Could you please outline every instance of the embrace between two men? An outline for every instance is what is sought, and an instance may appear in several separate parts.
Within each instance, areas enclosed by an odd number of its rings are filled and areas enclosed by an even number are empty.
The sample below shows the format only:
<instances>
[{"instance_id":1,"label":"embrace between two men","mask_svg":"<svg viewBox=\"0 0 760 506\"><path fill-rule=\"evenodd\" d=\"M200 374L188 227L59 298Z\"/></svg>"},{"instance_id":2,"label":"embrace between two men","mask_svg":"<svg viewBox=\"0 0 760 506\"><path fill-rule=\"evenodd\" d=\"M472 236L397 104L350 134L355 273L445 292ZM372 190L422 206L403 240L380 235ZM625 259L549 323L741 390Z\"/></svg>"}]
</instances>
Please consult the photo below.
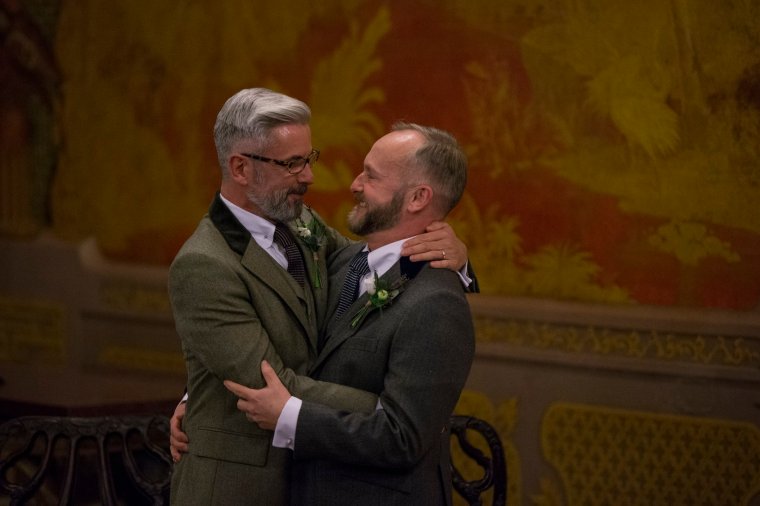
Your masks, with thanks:
<instances>
[{"instance_id":1,"label":"embrace between two men","mask_svg":"<svg viewBox=\"0 0 760 506\"><path fill-rule=\"evenodd\" d=\"M214 135L222 175L220 189L198 227L179 252L170 269L169 292L188 372L187 403L179 405L172 420L172 453L175 459L171 493L172 504L362 505L451 505L451 490L448 421L468 375L474 352L474 333L465 290L474 283L467 274L465 247L442 221L463 195L467 177L467 157L451 135L435 128L402 122L373 145L351 187L357 203L348 215L349 229L364 240L355 243L337 233L302 203L320 153L311 145L310 110L303 102L264 88L242 90L227 101L217 116Z\"/></svg>"}]
</instances>

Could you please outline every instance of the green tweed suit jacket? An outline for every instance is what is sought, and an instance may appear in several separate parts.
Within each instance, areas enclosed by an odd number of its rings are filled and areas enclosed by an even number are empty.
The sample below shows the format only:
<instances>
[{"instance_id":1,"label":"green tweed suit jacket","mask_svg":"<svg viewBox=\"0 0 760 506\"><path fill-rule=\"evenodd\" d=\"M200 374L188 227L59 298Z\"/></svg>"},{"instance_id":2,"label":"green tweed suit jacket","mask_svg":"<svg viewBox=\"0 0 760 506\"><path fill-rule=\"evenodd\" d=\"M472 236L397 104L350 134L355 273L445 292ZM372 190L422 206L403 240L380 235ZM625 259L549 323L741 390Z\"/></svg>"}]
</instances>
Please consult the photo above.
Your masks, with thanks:
<instances>
[{"instance_id":1,"label":"green tweed suit jacket","mask_svg":"<svg viewBox=\"0 0 760 506\"><path fill-rule=\"evenodd\" d=\"M352 388L313 380L305 376L316 357L317 329L326 311L327 297L327 272L325 259L329 254L346 246L348 241L329 228L326 241L316 256L300 242L309 280L304 289L257 244L216 194L207 214L180 250L169 270L169 291L177 331L180 337L188 375L187 387L189 398L183 426L190 440L189 451L174 468L171 491L171 503L179 505L283 505L289 502L290 451L271 447L272 433L247 420L236 406L237 398L223 387L223 380L229 379L254 388L263 387L259 364L265 359L274 367L289 390L301 398L347 410L371 412L376 406L377 396ZM312 282L317 269L323 282L322 288L314 287ZM303 220L312 220L312 214L304 209Z\"/></svg>"}]
</instances>

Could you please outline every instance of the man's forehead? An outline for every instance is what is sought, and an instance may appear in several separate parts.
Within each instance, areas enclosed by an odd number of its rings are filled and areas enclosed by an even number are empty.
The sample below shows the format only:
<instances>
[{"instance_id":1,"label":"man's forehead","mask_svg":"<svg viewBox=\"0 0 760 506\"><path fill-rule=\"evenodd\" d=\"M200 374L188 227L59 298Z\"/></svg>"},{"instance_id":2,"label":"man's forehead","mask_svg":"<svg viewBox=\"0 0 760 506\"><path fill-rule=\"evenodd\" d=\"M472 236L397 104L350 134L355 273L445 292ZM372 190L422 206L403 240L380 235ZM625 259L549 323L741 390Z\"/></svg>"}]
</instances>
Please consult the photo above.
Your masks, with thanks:
<instances>
[{"instance_id":1,"label":"man's forehead","mask_svg":"<svg viewBox=\"0 0 760 506\"><path fill-rule=\"evenodd\" d=\"M269 150L275 150L281 153L290 154L294 156L307 154L311 149L311 133L308 125L296 124L286 124L275 127L270 131L266 145Z\"/></svg>"},{"instance_id":2,"label":"man's forehead","mask_svg":"<svg viewBox=\"0 0 760 506\"><path fill-rule=\"evenodd\" d=\"M422 141L421 134L413 130L399 130L390 132L379 139L377 143L386 144L394 144L398 147L406 146L409 147L419 145Z\"/></svg>"},{"instance_id":3,"label":"man's forehead","mask_svg":"<svg viewBox=\"0 0 760 506\"><path fill-rule=\"evenodd\" d=\"M380 153L371 151L365 158L364 167L365 172L370 175L382 179L395 179L399 178L405 166L407 158L404 157L397 153Z\"/></svg>"}]
</instances>

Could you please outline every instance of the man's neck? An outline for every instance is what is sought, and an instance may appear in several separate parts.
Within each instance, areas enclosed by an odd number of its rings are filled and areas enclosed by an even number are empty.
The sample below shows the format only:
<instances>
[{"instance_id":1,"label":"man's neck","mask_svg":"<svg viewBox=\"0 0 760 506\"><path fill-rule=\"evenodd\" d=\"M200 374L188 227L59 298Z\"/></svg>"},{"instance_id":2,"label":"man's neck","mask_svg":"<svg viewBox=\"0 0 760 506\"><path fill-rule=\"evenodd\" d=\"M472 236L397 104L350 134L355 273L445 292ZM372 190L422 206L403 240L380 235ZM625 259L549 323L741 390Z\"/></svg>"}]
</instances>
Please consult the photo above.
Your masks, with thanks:
<instances>
[{"instance_id":1,"label":"man's neck","mask_svg":"<svg viewBox=\"0 0 760 506\"><path fill-rule=\"evenodd\" d=\"M405 224L400 224L390 229L374 232L365 236L364 239L367 243L368 249L372 251L388 244L424 233L427 225L423 226L420 224L409 223Z\"/></svg>"},{"instance_id":2,"label":"man's neck","mask_svg":"<svg viewBox=\"0 0 760 506\"><path fill-rule=\"evenodd\" d=\"M276 221L266 216L257 206L253 205L243 192L226 189L223 184L219 194L229 202L246 211L270 222L276 224Z\"/></svg>"}]
</instances>

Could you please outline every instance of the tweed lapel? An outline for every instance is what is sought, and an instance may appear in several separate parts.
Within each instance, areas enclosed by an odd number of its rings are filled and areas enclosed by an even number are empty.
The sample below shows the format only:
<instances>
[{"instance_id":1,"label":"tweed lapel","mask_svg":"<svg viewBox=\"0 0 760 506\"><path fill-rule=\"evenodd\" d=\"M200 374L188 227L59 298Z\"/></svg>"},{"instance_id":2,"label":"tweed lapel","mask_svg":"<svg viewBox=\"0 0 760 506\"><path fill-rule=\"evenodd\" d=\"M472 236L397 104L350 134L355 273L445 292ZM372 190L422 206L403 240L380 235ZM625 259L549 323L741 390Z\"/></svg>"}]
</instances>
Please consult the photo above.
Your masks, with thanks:
<instances>
[{"instance_id":1,"label":"tweed lapel","mask_svg":"<svg viewBox=\"0 0 760 506\"><path fill-rule=\"evenodd\" d=\"M351 321L357 313L369 300L369 295L365 292L353 303L339 319L330 318L324 331L326 336L324 348L320 353L312 369L316 370L325 359L329 355L344 342L351 337L363 326L372 325L371 320L379 316L370 314L361 326L351 327ZM427 262L411 262L408 257L402 257L380 278L392 286L399 282L403 276L407 278L403 288L407 288ZM332 313L337 306L337 293L341 290L331 290L329 309ZM342 282L348 269L348 261L335 277L341 280L341 284L336 286L342 286ZM353 251L348 258L350 259L363 247L362 243L358 248L354 246L347 248ZM374 313L381 314L381 310L375 308ZM404 297L402 292L398 297Z\"/></svg>"},{"instance_id":2,"label":"tweed lapel","mask_svg":"<svg viewBox=\"0 0 760 506\"><path fill-rule=\"evenodd\" d=\"M269 287L280 297L302 326L309 340L316 349L317 337L313 325L309 324L308 315L305 306L312 313L314 310L310 295L280 266L252 238L249 231L245 229L221 200L218 192L209 209L209 217L214 225L220 232L231 249L241 256L241 265L262 282ZM306 291L310 287L307 280Z\"/></svg>"}]
</instances>

